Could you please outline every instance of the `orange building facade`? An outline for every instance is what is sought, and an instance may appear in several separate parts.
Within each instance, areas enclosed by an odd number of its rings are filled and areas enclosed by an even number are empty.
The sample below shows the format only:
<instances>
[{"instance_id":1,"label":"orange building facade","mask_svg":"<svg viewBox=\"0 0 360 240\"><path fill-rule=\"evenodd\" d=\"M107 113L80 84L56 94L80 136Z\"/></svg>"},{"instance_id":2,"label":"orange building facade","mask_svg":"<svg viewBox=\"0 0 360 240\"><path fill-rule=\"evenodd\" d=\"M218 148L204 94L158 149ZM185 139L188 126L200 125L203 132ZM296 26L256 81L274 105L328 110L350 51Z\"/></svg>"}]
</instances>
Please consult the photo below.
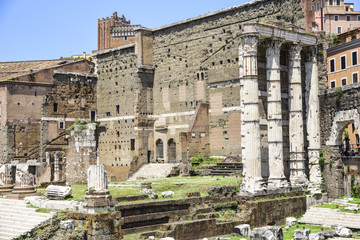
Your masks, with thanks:
<instances>
[{"instance_id":1,"label":"orange building facade","mask_svg":"<svg viewBox=\"0 0 360 240\"><path fill-rule=\"evenodd\" d=\"M332 88L339 87L360 82L359 81L360 65L360 60L359 56L360 52L360 28L340 35L339 36L341 43L331 48L327 49L328 78L328 88Z\"/></svg>"}]
</instances>

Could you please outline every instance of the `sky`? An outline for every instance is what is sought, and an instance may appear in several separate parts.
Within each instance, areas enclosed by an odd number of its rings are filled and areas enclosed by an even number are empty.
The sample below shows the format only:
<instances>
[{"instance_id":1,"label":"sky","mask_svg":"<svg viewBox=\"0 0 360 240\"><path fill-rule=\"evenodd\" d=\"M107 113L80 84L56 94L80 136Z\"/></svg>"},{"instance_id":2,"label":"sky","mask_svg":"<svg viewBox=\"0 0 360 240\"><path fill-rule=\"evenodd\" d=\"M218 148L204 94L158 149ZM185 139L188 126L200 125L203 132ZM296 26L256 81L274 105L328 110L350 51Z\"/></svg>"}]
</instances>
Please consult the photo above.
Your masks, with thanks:
<instances>
[{"instance_id":1,"label":"sky","mask_svg":"<svg viewBox=\"0 0 360 240\"><path fill-rule=\"evenodd\" d=\"M86 52L88 54L97 49L97 22L99 18L110 16L116 11L120 17L123 13L128 20L131 20L131 24L139 24L145 27L154 28L225 8L238 5L252 0L130 0L126 1L122 0L0 0L0 62L13 61L57 59L61 57L68 57Z\"/></svg>"}]
</instances>

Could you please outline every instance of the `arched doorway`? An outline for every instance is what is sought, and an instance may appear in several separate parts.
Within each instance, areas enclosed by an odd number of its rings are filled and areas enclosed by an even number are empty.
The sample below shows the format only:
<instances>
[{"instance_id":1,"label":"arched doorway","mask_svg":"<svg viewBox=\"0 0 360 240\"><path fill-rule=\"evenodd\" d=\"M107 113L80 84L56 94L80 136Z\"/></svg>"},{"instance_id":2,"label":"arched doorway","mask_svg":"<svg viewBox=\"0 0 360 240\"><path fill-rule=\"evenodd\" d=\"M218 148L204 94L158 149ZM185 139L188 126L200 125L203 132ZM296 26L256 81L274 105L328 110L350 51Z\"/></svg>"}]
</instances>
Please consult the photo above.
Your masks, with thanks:
<instances>
[{"instance_id":1,"label":"arched doorway","mask_svg":"<svg viewBox=\"0 0 360 240\"><path fill-rule=\"evenodd\" d=\"M163 159L164 155L163 157L163 141L160 139L159 138L156 142L156 159Z\"/></svg>"},{"instance_id":2,"label":"arched doorway","mask_svg":"<svg viewBox=\"0 0 360 240\"><path fill-rule=\"evenodd\" d=\"M172 162L176 161L176 143L174 139L170 139L168 142L168 162Z\"/></svg>"}]
</instances>

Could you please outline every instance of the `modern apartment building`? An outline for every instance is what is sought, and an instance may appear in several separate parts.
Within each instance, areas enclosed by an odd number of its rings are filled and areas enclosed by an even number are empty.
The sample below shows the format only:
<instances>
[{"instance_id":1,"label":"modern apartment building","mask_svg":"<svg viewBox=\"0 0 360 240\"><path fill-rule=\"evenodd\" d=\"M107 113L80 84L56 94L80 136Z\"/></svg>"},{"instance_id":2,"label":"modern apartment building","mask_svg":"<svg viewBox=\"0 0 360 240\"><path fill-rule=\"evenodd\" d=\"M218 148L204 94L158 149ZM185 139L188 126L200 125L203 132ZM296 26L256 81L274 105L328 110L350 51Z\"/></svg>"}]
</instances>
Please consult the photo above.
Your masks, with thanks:
<instances>
[{"instance_id":1,"label":"modern apartment building","mask_svg":"<svg viewBox=\"0 0 360 240\"><path fill-rule=\"evenodd\" d=\"M314 0L312 8L313 8L315 22L313 24L313 29L320 31L324 31L327 33L331 33L340 34L360 27L360 11L355 11L354 3L345 3L344 0Z\"/></svg>"},{"instance_id":2,"label":"modern apartment building","mask_svg":"<svg viewBox=\"0 0 360 240\"><path fill-rule=\"evenodd\" d=\"M341 42L337 45L328 49L327 50L328 74L328 87L333 88L347 85L359 82L359 78L360 66L359 62L360 44L360 28L339 35L339 39Z\"/></svg>"}]
</instances>

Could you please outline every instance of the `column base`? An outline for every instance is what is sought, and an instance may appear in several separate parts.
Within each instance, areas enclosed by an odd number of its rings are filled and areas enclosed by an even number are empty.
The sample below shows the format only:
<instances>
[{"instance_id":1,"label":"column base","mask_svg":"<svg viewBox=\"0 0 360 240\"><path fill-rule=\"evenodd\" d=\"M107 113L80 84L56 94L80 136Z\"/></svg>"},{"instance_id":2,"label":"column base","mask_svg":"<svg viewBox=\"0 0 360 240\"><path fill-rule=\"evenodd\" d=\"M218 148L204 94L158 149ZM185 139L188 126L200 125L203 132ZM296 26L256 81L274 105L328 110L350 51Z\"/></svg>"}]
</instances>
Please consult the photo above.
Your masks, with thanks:
<instances>
[{"instance_id":1,"label":"column base","mask_svg":"<svg viewBox=\"0 0 360 240\"><path fill-rule=\"evenodd\" d=\"M307 178L305 177L307 176L290 176L290 180L292 187L303 187L301 188L306 189L309 183Z\"/></svg>"},{"instance_id":2,"label":"column base","mask_svg":"<svg viewBox=\"0 0 360 240\"><path fill-rule=\"evenodd\" d=\"M85 208L86 209L88 213L101 213L110 212L115 210L115 206L116 202L113 200L111 195L95 194L91 195L86 195L85 198L86 205Z\"/></svg>"},{"instance_id":3,"label":"column base","mask_svg":"<svg viewBox=\"0 0 360 240\"><path fill-rule=\"evenodd\" d=\"M258 178L258 179L250 177L245 177L243 180L243 182L240 188L240 195L243 196L257 196L266 195L267 193L267 180L262 178Z\"/></svg>"},{"instance_id":4,"label":"column base","mask_svg":"<svg viewBox=\"0 0 360 240\"><path fill-rule=\"evenodd\" d=\"M269 178L268 182L268 186L267 188L268 194L272 194L281 193L290 192L290 184L287 180L286 178Z\"/></svg>"}]
</instances>

